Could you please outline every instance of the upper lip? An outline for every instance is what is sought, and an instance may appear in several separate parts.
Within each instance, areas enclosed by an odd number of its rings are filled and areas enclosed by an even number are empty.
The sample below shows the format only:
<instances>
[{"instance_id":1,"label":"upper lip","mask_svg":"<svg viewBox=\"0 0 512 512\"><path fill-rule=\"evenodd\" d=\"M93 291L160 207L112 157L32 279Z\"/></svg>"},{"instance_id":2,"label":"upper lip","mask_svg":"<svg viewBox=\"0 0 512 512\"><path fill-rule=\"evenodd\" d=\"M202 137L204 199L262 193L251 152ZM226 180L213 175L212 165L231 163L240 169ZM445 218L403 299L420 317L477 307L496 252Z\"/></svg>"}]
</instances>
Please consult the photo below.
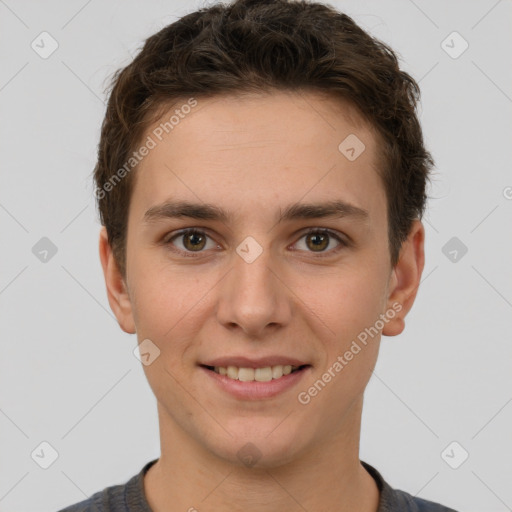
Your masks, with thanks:
<instances>
[{"instance_id":1,"label":"upper lip","mask_svg":"<svg viewBox=\"0 0 512 512\"><path fill-rule=\"evenodd\" d=\"M269 356L257 358L250 358L243 356L221 357L209 360L200 364L204 366L221 367L226 367L231 366L249 368L260 368L281 365L302 366L308 364L303 361L287 356L282 356L277 355L273 356Z\"/></svg>"}]
</instances>

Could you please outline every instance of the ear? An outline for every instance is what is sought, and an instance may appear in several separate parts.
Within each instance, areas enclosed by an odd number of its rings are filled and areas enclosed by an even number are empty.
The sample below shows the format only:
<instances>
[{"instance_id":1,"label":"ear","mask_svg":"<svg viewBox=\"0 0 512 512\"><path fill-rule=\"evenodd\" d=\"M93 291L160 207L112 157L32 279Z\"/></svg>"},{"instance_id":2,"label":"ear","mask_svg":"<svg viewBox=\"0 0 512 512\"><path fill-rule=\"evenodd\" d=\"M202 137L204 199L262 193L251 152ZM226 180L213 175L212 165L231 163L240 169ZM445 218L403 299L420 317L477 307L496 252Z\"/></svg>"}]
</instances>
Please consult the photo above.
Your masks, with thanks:
<instances>
[{"instance_id":1,"label":"ear","mask_svg":"<svg viewBox=\"0 0 512 512\"><path fill-rule=\"evenodd\" d=\"M424 243L425 233L423 225L420 220L415 220L412 226L408 237L402 245L400 252L399 260L393 269L390 277L387 304L387 310L396 312L395 316L387 322L381 333L387 336L394 336L399 334L405 329L405 317L410 310L415 300L424 266Z\"/></svg>"},{"instance_id":2,"label":"ear","mask_svg":"<svg viewBox=\"0 0 512 512\"><path fill-rule=\"evenodd\" d=\"M136 333L135 324L133 318L131 301L123 278L120 272L109 242L106 229L103 225L100 232L99 245L99 251L107 292L109 304L116 317L121 329L127 333L132 334Z\"/></svg>"}]
</instances>

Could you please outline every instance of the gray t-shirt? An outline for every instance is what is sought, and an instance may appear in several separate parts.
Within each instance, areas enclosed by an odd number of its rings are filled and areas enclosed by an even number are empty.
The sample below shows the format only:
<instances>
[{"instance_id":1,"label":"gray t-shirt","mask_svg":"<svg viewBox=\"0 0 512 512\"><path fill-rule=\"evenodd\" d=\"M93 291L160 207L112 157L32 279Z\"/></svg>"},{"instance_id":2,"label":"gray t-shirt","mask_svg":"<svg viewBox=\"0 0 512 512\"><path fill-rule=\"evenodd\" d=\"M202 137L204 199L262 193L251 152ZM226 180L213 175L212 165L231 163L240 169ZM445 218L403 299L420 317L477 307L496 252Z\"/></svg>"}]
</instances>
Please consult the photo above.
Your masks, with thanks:
<instances>
[{"instance_id":1,"label":"gray t-shirt","mask_svg":"<svg viewBox=\"0 0 512 512\"><path fill-rule=\"evenodd\" d=\"M124 484L111 486L94 494L87 499L62 509L57 512L152 512L147 501L144 491L143 481L145 473L158 459L154 459L146 464L141 471L130 479ZM437 503L414 497L403 491L392 489L384 480L378 471L367 463L361 461L363 466L375 480L380 491L380 498L378 512L457 512L452 509Z\"/></svg>"}]
</instances>

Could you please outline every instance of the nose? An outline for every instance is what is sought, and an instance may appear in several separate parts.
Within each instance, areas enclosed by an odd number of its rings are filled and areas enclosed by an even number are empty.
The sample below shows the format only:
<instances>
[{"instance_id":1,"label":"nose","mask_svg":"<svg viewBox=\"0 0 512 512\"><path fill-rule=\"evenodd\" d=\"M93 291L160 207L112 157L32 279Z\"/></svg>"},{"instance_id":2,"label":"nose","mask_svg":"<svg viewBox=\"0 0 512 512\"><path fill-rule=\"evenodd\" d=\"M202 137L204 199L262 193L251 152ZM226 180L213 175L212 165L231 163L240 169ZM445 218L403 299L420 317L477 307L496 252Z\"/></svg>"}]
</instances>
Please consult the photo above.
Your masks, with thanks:
<instances>
[{"instance_id":1,"label":"nose","mask_svg":"<svg viewBox=\"0 0 512 512\"><path fill-rule=\"evenodd\" d=\"M225 327L231 330L239 329L252 338L262 338L267 334L285 326L290 320L292 311L291 294L271 257L270 250L265 250L253 261L244 258L237 253L233 254L233 267L221 284L219 291L219 302L217 310L218 321Z\"/></svg>"}]
</instances>

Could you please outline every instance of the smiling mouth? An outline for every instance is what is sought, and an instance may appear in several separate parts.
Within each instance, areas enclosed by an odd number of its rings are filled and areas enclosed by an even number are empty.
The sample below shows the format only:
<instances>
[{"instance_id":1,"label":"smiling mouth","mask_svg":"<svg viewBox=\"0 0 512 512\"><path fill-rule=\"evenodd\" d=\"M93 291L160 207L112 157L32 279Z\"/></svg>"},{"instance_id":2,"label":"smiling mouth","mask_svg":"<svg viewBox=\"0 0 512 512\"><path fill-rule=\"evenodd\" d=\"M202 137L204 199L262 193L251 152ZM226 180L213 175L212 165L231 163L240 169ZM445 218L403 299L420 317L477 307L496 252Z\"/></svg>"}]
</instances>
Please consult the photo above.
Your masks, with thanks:
<instances>
[{"instance_id":1,"label":"smiling mouth","mask_svg":"<svg viewBox=\"0 0 512 512\"><path fill-rule=\"evenodd\" d=\"M291 365L279 365L256 368L230 366L224 367L202 365L205 368L218 374L225 376L230 379L246 382L256 381L257 382L268 382L279 379L287 375L301 371L310 366L310 365L293 366Z\"/></svg>"}]
</instances>

